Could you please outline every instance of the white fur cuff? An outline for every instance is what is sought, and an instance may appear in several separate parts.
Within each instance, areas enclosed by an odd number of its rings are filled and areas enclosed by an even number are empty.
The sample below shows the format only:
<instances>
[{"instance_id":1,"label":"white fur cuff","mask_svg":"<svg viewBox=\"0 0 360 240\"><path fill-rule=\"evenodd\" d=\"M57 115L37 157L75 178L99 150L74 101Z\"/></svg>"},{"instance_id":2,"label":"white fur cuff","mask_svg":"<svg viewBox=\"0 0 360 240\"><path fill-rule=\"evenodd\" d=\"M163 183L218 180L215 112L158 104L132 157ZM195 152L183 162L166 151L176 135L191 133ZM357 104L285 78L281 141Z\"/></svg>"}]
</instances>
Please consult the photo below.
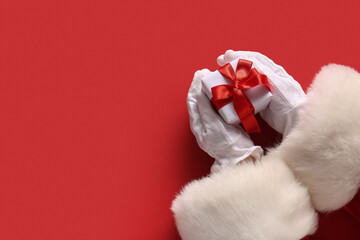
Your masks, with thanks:
<instances>
[{"instance_id":1,"label":"white fur cuff","mask_svg":"<svg viewBox=\"0 0 360 240\"><path fill-rule=\"evenodd\" d=\"M243 163L236 167L224 169L203 179L194 181L187 185L174 201L172 207L179 232L183 240L291 240L296 240L316 231L317 216L311 205L307 189L294 179L293 174L283 162L277 159L272 159L265 156L260 163Z\"/></svg>"},{"instance_id":2,"label":"white fur cuff","mask_svg":"<svg viewBox=\"0 0 360 240\"><path fill-rule=\"evenodd\" d=\"M360 100L359 94L360 90L360 74L351 68L339 65L332 64L322 68L317 75L308 93L307 100L299 117L296 125L278 148L273 153L287 163L294 173L298 180L302 182L309 190L314 207L321 211L332 211L342 207L351 200L358 190L360 183Z\"/></svg>"}]
</instances>

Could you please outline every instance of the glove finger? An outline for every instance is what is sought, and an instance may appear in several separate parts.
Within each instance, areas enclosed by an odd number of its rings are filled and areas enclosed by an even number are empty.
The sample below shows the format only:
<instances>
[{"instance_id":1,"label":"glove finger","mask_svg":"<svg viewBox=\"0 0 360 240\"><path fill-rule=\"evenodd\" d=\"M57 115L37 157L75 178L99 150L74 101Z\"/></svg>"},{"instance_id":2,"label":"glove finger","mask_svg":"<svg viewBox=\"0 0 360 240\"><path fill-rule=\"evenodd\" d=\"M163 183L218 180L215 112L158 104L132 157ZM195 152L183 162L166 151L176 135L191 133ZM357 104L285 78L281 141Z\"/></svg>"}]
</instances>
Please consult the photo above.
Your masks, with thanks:
<instances>
[{"instance_id":1,"label":"glove finger","mask_svg":"<svg viewBox=\"0 0 360 240\"><path fill-rule=\"evenodd\" d=\"M224 57L224 54L220 55L217 59L217 64L220 66L222 66L226 64Z\"/></svg>"},{"instance_id":2,"label":"glove finger","mask_svg":"<svg viewBox=\"0 0 360 240\"><path fill-rule=\"evenodd\" d=\"M198 107L203 129L203 139L205 145L210 145L210 149L215 149L227 145L231 140L226 133L225 126L226 124L219 114L216 111L213 107L210 101L204 93L197 96L198 102ZM236 131L236 129L229 125L231 128L228 130L232 131Z\"/></svg>"},{"instance_id":3,"label":"glove finger","mask_svg":"<svg viewBox=\"0 0 360 240\"><path fill-rule=\"evenodd\" d=\"M236 54L238 53L230 49L225 52L226 53L221 55L217 58L217 62L219 66L222 66L234 60L239 57L239 54Z\"/></svg>"},{"instance_id":4,"label":"glove finger","mask_svg":"<svg viewBox=\"0 0 360 240\"><path fill-rule=\"evenodd\" d=\"M203 69L196 72L195 72L194 76L187 98L187 103L188 111L190 119L190 125L191 129L197 140L200 146L201 144L202 146L201 141L202 143L204 129L200 113L198 107L198 101L197 96L202 94L201 87L201 79L211 72L207 69Z\"/></svg>"},{"instance_id":5,"label":"glove finger","mask_svg":"<svg viewBox=\"0 0 360 240\"><path fill-rule=\"evenodd\" d=\"M224 55L224 59L226 63L228 63L234 60L239 57L240 57L241 53L233 51L233 50L230 49L226 51Z\"/></svg>"},{"instance_id":6,"label":"glove finger","mask_svg":"<svg viewBox=\"0 0 360 240\"><path fill-rule=\"evenodd\" d=\"M256 52L246 51L234 51L230 49L225 52L225 54L220 55L217 60L218 65L221 66L222 66L238 58L242 57L242 56L247 58L250 57L258 57L260 54Z\"/></svg>"},{"instance_id":7,"label":"glove finger","mask_svg":"<svg viewBox=\"0 0 360 240\"><path fill-rule=\"evenodd\" d=\"M190 121L190 125L191 129L197 140L201 142L203 138L202 136L203 130L203 126L201 118L197 104L197 102L195 99L188 96L187 100L187 104Z\"/></svg>"},{"instance_id":8,"label":"glove finger","mask_svg":"<svg viewBox=\"0 0 360 240\"><path fill-rule=\"evenodd\" d=\"M188 94L191 96L195 96L200 94L201 92L201 84L202 86L201 80L211 72L207 69L203 69L195 72L193 80L190 87L189 92Z\"/></svg>"}]
</instances>

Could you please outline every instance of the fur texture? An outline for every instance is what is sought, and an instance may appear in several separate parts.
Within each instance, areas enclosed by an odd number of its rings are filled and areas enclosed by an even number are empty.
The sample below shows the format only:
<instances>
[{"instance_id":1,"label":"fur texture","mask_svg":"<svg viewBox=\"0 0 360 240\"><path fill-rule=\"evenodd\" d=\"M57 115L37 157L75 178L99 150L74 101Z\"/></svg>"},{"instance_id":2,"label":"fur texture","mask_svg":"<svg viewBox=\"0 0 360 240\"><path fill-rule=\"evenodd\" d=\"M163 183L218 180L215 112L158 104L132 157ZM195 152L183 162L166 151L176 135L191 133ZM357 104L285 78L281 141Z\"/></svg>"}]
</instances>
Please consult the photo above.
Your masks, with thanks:
<instances>
[{"instance_id":1,"label":"fur texture","mask_svg":"<svg viewBox=\"0 0 360 240\"><path fill-rule=\"evenodd\" d=\"M338 209L351 200L358 190L360 182L360 74L351 68L339 65L332 64L322 68L316 77L308 93L307 100L300 115L298 122L287 137L270 155L283 159L293 171L296 177L308 187L315 209L322 211L329 211Z\"/></svg>"},{"instance_id":2,"label":"fur texture","mask_svg":"<svg viewBox=\"0 0 360 240\"><path fill-rule=\"evenodd\" d=\"M316 228L317 216L311 205L309 196L306 188L296 181L292 173L280 159L264 157L262 162L255 163L243 163L236 167L224 169L218 173L213 174L200 180L194 181L187 185L174 201L172 207L179 232L183 240L237 240L241 239L248 240L295 240L300 239L310 233L314 232Z\"/></svg>"},{"instance_id":3,"label":"fur texture","mask_svg":"<svg viewBox=\"0 0 360 240\"><path fill-rule=\"evenodd\" d=\"M309 91L306 103L300 113L298 121L290 133L277 148L272 150L258 163L243 163L239 166L222 170L218 173L209 176L200 180L194 181L187 185L174 201L172 207L179 232L183 240L256 240L285 240L300 239L316 230L317 217L312 205L319 211L329 211L338 209L351 200L359 188L360 182L360 96L360 74L348 67L332 64L323 68L316 77Z\"/></svg>"}]
</instances>

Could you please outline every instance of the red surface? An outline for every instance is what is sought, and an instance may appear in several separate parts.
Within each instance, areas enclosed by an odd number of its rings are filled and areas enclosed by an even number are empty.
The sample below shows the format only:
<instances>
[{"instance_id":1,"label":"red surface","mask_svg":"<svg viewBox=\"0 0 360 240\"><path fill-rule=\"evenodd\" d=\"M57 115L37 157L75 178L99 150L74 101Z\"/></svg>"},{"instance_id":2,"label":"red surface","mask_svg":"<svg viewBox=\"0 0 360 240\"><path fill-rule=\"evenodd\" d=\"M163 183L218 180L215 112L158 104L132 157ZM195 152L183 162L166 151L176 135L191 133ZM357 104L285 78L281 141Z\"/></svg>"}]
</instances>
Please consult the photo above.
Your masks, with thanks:
<instances>
[{"instance_id":1,"label":"red surface","mask_svg":"<svg viewBox=\"0 0 360 240\"><path fill-rule=\"evenodd\" d=\"M360 68L359 1L208 1L95 1L37 0L31 1L1 0L0 6L0 239L47 239L179 239L169 207L174 196L186 182L207 174L213 160L198 148L189 128L185 99L194 71L205 67L216 69L216 56L230 48L262 52L280 64L306 88L322 65L333 62ZM318 230L327 233L326 229L335 229L323 221ZM344 224L349 228L359 231L359 225ZM338 231L349 231L344 227L338 227ZM356 239L355 233L345 239ZM343 218L337 218L342 223L347 223ZM317 239L333 239L324 237Z\"/></svg>"}]
</instances>

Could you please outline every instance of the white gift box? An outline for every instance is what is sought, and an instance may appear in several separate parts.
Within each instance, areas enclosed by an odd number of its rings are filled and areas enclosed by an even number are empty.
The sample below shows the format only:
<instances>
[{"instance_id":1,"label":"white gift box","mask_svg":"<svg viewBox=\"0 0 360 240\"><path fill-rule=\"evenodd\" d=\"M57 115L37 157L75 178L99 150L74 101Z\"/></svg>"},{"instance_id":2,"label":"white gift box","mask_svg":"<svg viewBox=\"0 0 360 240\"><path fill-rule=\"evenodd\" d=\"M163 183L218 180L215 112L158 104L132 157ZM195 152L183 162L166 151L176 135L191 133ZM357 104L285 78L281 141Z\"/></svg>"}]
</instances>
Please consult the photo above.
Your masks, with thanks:
<instances>
[{"instance_id":1,"label":"white gift box","mask_svg":"<svg viewBox=\"0 0 360 240\"><path fill-rule=\"evenodd\" d=\"M271 100L272 95L270 91L269 91L265 85L259 85L252 88L242 90L245 96L250 100L254 107L255 114L265 109L269 104ZM208 97L209 99L213 98L211 88L220 85L228 84L232 84L233 82L221 75L217 69L216 71L209 74L202 80L202 88L204 92ZM219 113L225 121L229 124L235 125L240 124L240 120L234 108L233 102L229 103L218 110ZM238 58L230 63L236 73L236 68L239 60ZM262 74L261 69L257 68L254 62L252 67L255 67L258 72Z\"/></svg>"}]
</instances>

